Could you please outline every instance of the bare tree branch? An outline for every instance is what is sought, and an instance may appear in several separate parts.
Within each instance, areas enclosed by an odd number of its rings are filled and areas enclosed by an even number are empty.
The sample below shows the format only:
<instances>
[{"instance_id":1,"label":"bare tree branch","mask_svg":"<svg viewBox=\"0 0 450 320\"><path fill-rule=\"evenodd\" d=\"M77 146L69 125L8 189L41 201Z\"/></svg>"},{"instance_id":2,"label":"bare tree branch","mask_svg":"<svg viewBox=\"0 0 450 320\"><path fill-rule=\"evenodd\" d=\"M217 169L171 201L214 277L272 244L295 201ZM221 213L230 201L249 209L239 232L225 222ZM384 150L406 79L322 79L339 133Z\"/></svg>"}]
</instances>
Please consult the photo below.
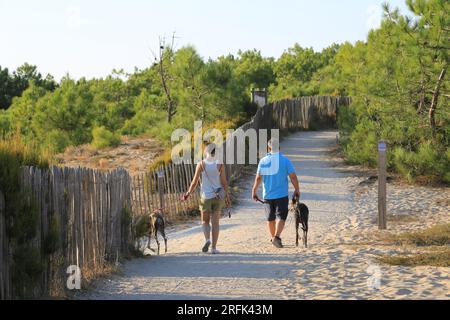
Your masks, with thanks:
<instances>
[{"instance_id":1,"label":"bare tree branch","mask_svg":"<svg viewBox=\"0 0 450 320\"><path fill-rule=\"evenodd\" d=\"M443 78L444 78L447 69L446 66L441 70L441 72L437 81L433 95L431 105L429 111L429 116L430 126L432 131L432 135L434 138L436 129L435 113L439 97L439 93Z\"/></svg>"}]
</instances>

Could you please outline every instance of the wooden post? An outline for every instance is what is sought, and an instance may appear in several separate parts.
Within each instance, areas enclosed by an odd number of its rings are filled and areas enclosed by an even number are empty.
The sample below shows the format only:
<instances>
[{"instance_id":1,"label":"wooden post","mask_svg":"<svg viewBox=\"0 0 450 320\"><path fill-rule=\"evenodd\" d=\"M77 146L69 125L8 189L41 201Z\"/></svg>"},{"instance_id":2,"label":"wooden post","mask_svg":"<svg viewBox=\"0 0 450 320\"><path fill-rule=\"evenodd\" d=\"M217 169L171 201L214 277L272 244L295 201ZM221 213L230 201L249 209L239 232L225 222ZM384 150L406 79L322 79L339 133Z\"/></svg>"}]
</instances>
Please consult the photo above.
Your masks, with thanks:
<instances>
[{"instance_id":1,"label":"wooden post","mask_svg":"<svg viewBox=\"0 0 450 320\"><path fill-rule=\"evenodd\" d=\"M380 230L384 230L387 228L386 221L387 216L386 195L386 151L387 147L386 146L386 142L382 141L379 141L378 146L378 183L379 181L378 188L378 224Z\"/></svg>"},{"instance_id":2,"label":"wooden post","mask_svg":"<svg viewBox=\"0 0 450 320\"><path fill-rule=\"evenodd\" d=\"M162 166L158 171L157 173L158 177L158 188L159 198L160 208L164 210L164 189L163 191L164 185L164 172Z\"/></svg>"}]
</instances>

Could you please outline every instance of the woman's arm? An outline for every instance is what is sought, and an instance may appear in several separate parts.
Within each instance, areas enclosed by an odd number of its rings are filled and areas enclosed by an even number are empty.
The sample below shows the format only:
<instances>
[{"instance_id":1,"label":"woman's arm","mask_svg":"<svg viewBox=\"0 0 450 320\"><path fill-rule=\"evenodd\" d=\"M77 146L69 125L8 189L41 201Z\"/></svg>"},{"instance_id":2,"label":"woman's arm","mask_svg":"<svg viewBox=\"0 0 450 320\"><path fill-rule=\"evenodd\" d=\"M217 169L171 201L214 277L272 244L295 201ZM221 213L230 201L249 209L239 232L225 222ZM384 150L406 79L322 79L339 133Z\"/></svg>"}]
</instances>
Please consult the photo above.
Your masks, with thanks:
<instances>
[{"instance_id":1,"label":"woman's arm","mask_svg":"<svg viewBox=\"0 0 450 320\"><path fill-rule=\"evenodd\" d=\"M197 186L199 181L201 172L202 172L202 168L201 163L198 163L196 167L196 170L192 181L187 191L184 196L185 199L187 199Z\"/></svg>"},{"instance_id":2,"label":"woman's arm","mask_svg":"<svg viewBox=\"0 0 450 320\"><path fill-rule=\"evenodd\" d=\"M227 207L231 206L231 201L229 192L228 188L228 184L226 176L225 167L223 164L221 164L219 169L220 175L220 180L223 187L226 195L225 198L225 202Z\"/></svg>"},{"instance_id":3,"label":"woman's arm","mask_svg":"<svg viewBox=\"0 0 450 320\"><path fill-rule=\"evenodd\" d=\"M220 180L223 187L226 193L228 193L228 184L226 176L225 167L223 164L221 164L219 169L220 175Z\"/></svg>"}]
</instances>

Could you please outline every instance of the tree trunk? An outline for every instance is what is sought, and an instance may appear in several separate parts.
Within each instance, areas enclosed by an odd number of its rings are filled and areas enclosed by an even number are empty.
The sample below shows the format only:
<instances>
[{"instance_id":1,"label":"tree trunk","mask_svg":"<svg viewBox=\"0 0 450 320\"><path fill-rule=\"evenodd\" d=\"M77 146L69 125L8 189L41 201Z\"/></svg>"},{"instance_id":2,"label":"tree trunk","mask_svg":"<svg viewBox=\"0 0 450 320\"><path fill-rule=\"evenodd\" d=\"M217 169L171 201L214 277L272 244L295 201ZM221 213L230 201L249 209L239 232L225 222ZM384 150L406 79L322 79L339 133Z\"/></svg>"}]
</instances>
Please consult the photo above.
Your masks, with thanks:
<instances>
[{"instance_id":1,"label":"tree trunk","mask_svg":"<svg viewBox=\"0 0 450 320\"><path fill-rule=\"evenodd\" d=\"M168 104L168 108L167 112L168 116L167 119L169 123L171 123L173 115L174 115L173 108L173 104L172 100L169 100Z\"/></svg>"},{"instance_id":2,"label":"tree trunk","mask_svg":"<svg viewBox=\"0 0 450 320\"><path fill-rule=\"evenodd\" d=\"M167 112L167 119L169 123L170 123L174 114L175 114L173 105L173 101L171 95L170 90L168 86L165 72L163 64L163 54L161 50L160 52L160 56L159 67L160 65L159 71L164 92L168 101Z\"/></svg>"},{"instance_id":3,"label":"tree trunk","mask_svg":"<svg viewBox=\"0 0 450 320\"><path fill-rule=\"evenodd\" d=\"M446 71L446 65L441 71L434 90L431 105L429 111L429 117L430 125L432 132L432 136L434 139L436 128L435 113L439 97L439 93L443 78L444 78Z\"/></svg>"},{"instance_id":4,"label":"tree trunk","mask_svg":"<svg viewBox=\"0 0 450 320\"><path fill-rule=\"evenodd\" d=\"M202 114L201 115L202 121L205 121L206 117L205 108L204 106L201 106L201 110Z\"/></svg>"}]
</instances>

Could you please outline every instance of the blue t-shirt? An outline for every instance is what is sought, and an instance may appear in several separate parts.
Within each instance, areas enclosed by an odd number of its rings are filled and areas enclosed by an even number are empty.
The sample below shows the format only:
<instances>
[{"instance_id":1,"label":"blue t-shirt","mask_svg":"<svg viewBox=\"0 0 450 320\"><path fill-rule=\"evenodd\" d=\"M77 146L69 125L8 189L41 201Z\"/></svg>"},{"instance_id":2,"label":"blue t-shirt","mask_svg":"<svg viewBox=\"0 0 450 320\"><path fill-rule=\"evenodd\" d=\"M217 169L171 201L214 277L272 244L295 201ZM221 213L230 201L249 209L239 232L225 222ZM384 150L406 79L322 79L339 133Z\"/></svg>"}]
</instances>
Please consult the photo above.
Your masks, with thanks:
<instances>
[{"instance_id":1,"label":"blue t-shirt","mask_svg":"<svg viewBox=\"0 0 450 320\"><path fill-rule=\"evenodd\" d=\"M263 198L267 200L277 199L287 197L289 186L288 177L291 173L295 173L295 170L290 160L279 152L274 154L270 153L260 160L257 171L262 177L263 185Z\"/></svg>"}]
</instances>

